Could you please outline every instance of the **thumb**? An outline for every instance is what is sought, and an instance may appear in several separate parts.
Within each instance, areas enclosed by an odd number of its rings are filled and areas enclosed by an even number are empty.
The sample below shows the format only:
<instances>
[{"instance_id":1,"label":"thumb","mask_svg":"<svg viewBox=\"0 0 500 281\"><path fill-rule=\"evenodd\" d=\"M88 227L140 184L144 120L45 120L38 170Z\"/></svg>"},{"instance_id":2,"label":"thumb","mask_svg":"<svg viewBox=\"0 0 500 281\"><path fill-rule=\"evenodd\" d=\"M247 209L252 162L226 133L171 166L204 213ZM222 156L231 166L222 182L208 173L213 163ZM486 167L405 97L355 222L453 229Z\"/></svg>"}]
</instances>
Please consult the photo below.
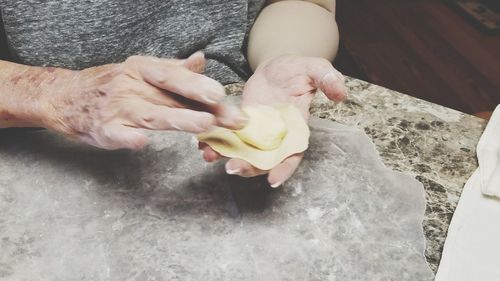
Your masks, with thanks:
<instances>
[{"instance_id":1,"label":"thumb","mask_svg":"<svg viewBox=\"0 0 500 281\"><path fill-rule=\"evenodd\" d=\"M340 101L344 100L347 96L347 90L345 84L345 78L340 72L336 71L337 72L330 72L324 75L320 83L318 88L330 99L334 101Z\"/></svg>"},{"instance_id":2,"label":"thumb","mask_svg":"<svg viewBox=\"0 0 500 281\"><path fill-rule=\"evenodd\" d=\"M321 63L315 63L309 67L309 75L313 82L315 88L320 89L330 100L337 101L341 101L345 99L347 95L347 90L345 84L345 77L337 70L332 66L330 62L326 61L322 61Z\"/></svg>"}]
</instances>

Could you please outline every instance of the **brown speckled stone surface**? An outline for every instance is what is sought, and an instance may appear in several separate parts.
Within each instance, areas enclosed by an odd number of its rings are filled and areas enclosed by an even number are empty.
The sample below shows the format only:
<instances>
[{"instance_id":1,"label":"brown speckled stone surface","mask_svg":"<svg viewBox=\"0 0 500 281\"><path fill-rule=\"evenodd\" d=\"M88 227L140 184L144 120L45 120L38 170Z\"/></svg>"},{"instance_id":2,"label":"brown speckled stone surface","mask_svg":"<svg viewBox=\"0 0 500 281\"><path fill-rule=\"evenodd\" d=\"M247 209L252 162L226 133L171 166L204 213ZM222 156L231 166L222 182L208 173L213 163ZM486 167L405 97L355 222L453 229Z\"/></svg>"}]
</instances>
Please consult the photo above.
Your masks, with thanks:
<instances>
[{"instance_id":1,"label":"brown speckled stone surface","mask_svg":"<svg viewBox=\"0 0 500 281\"><path fill-rule=\"evenodd\" d=\"M329 101L320 94L314 101L311 109L312 115L362 129L368 134L376 146L385 164L392 169L412 175L424 185L426 191L427 207L423 225L427 241L426 257L433 271L437 270L450 221L459 199L464 184L477 167L475 149L487 121L454 110L421 100L356 79L348 78L346 82L349 90L349 97L345 102L338 104ZM240 94L243 86L240 84L228 85L230 94Z\"/></svg>"}]
</instances>

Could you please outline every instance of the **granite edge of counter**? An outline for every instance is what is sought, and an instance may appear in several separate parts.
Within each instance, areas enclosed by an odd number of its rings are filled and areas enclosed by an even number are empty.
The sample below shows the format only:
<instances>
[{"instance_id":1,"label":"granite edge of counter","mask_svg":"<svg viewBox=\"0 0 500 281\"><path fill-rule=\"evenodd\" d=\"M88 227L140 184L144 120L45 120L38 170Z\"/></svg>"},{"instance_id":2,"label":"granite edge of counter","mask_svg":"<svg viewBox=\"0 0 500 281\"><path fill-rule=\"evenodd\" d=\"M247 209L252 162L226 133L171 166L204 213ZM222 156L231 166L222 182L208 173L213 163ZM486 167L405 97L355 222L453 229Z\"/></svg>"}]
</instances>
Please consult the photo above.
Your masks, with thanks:
<instances>
[{"instance_id":1,"label":"granite edge of counter","mask_svg":"<svg viewBox=\"0 0 500 281\"><path fill-rule=\"evenodd\" d=\"M426 195L427 205L423 226L426 237L426 258L432 270L436 273L449 224L459 199L464 184L477 167L476 152L476 145L488 121L422 100L360 80L347 77L346 84L349 94L348 99L342 103L336 104L330 101L323 95L317 95L311 106L312 115L362 129L374 142L385 165L392 169L411 175L424 185ZM241 94L244 84L240 83L226 86L230 95Z\"/></svg>"}]
</instances>

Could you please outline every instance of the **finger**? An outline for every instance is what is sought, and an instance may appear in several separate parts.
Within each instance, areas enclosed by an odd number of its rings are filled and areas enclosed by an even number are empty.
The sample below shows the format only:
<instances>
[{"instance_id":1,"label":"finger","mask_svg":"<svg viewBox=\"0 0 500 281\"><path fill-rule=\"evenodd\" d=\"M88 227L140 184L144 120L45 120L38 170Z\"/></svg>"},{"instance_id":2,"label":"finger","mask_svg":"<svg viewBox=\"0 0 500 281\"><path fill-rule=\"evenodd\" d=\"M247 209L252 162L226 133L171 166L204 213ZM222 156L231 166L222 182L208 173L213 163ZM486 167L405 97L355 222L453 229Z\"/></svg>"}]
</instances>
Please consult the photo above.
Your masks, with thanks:
<instances>
[{"instance_id":1,"label":"finger","mask_svg":"<svg viewBox=\"0 0 500 281\"><path fill-rule=\"evenodd\" d=\"M212 149L208 146L207 146L202 149L203 153L203 157L205 161L209 162L213 162L221 158L220 154L219 154Z\"/></svg>"},{"instance_id":2,"label":"finger","mask_svg":"<svg viewBox=\"0 0 500 281\"><path fill-rule=\"evenodd\" d=\"M92 132L88 134L81 136L82 141L100 148L111 150L127 148L128 149L138 150L146 145L149 139L138 129L129 127L116 123L117 124L109 124L102 127L96 132Z\"/></svg>"},{"instance_id":3,"label":"finger","mask_svg":"<svg viewBox=\"0 0 500 281\"><path fill-rule=\"evenodd\" d=\"M248 122L248 118L242 111L239 107L225 103L221 103L214 106L210 109L215 116L217 120L217 125L233 130L238 130L243 128Z\"/></svg>"},{"instance_id":4,"label":"finger","mask_svg":"<svg viewBox=\"0 0 500 281\"><path fill-rule=\"evenodd\" d=\"M319 89L330 99L334 101L340 101L344 100L347 96L347 89L345 85L345 78L341 73L337 71L338 72L331 72L325 75L322 80Z\"/></svg>"},{"instance_id":5,"label":"finger","mask_svg":"<svg viewBox=\"0 0 500 281\"><path fill-rule=\"evenodd\" d=\"M201 73L205 70L206 62L205 57L203 52L199 51L198 51L183 61L182 65L188 69L192 71L197 73Z\"/></svg>"},{"instance_id":6,"label":"finger","mask_svg":"<svg viewBox=\"0 0 500 281\"><path fill-rule=\"evenodd\" d=\"M240 159L231 159L226 163L225 168L227 173L231 175L237 175L243 177L254 177L260 175L266 174L268 171L264 171L256 168L252 166L252 165L245 161Z\"/></svg>"},{"instance_id":7,"label":"finger","mask_svg":"<svg viewBox=\"0 0 500 281\"><path fill-rule=\"evenodd\" d=\"M193 100L208 105L215 105L225 97L225 90L223 86L216 81L201 74L193 72L184 67L173 65L166 63L138 63L136 66L143 79L147 82L157 87L179 95L191 100Z\"/></svg>"},{"instance_id":8,"label":"finger","mask_svg":"<svg viewBox=\"0 0 500 281\"><path fill-rule=\"evenodd\" d=\"M160 86L164 89L177 93L183 92L182 96L177 95L166 97L161 97L161 90L152 90L144 89L148 94L146 100L156 104L185 108L189 108L200 111L207 111L214 114L217 118L217 124L223 127L236 130L244 127L247 122L247 118L238 107L224 103L219 102L220 96L225 97L225 90L219 83L202 75L191 72L184 68L172 64L171 60L167 60L163 67L181 78L170 77L173 84L169 86ZM207 104L207 99L197 94L203 90L203 88L212 87L203 82L197 83L198 80L208 81L215 82L215 88L222 87L217 90L223 93L216 94L217 101ZM197 52L184 61L187 67L194 68L203 68L205 62L203 53ZM135 60L138 65L146 62L149 57L141 57ZM155 58L154 61L158 62L161 60ZM169 81L163 81L168 85ZM151 70L144 70L148 73ZM189 79L194 80L188 83ZM186 81L184 83L180 80Z\"/></svg>"},{"instance_id":9,"label":"finger","mask_svg":"<svg viewBox=\"0 0 500 281\"><path fill-rule=\"evenodd\" d=\"M196 133L200 133L206 131L216 123L215 117L211 114L206 112L201 112L193 110L180 108L171 108L163 106L154 105L137 99L131 106L123 106L127 109L122 112L122 117L130 122L134 126L154 130L175 130Z\"/></svg>"},{"instance_id":10,"label":"finger","mask_svg":"<svg viewBox=\"0 0 500 281\"><path fill-rule=\"evenodd\" d=\"M203 52L199 51L194 53L186 59L171 59L161 58L150 56L133 56L127 59L127 63L132 64L152 62L165 64L177 66L183 66L190 70L194 72L200 73L204 71L206 63L205 57Z\"/></svg>"},{"instance_id":11,"label":"finger","mask_svg":"<svg viewBox=\"0 0 500 281\"><path fill-rule=\"evenodd\" d=\"M216 105L208 106L202 104L198 102L194 102L185 98L176 95L173 98L186 108L188 108L199 111L203 111L208 112L214 114L217 120L217 125L223 127L233 130L241 129L248 123L248 118L240 108L234 105L232 105L226 102L222 102Z\"/></svg>"},{"instance_id":12,"label":"finger","mask_svg":"<svg viewBox=\"0 0 500 281\"><path fill-rule=\"evenodd\" d=\"M184 64L187 59L164 58L162 58L151 56L145 56L135 55L127 58L123 65L125 65L129 67L133 70L140 70L139 66L144 65L148 66L149 65L158 64L163 65L180 66L184 66ZM137 72L132 72L128 74L137 74ZM135 78L135 75L131 75L134 76Z\"/></svg>"},{"instance_id":13,"label":"finger","mask_svg":"<svg viewBox=\"0 0 500 281\"><path fill-rule=\"evenodd\" d=\"M107 87L112 88L113 91L123 93L129 97L140 98L144 99L150 103L157 105L180 108L186 108L189 106L171 94L148 83L145 83L142 81L131 79L123 76L115 79L108 85L102 86L101 88ZM105 89L105 91L109 91L112 89Z\"/></svg>"},{"instance_id":14,"label":"finger","mask_svg":"<svg viewBox=\"0 0 500 281\"><path fill-rule=\"evenodd\" d=\"M276 188L283 184L284 182L290 178L298 167L300 163L303 158L304 153L300 153L291 156L274 168L269 172L268 181L271 187Z\"/></svg>"},{"instance_id":15,"label":"finger","mask_svg":"<svg viewBox=\"0 0 500 281\"><path fill-rule=\"evenodd\" d=\"M200 142L198 142L198 149L202 151L205 154L210 154L210 158L214 159L211 161L214 161L222 157L221 156L221 155L211 148L208 144Z\"/></svg>"},{"instance_id":16,"label":"finger","mask_svg":"<svg viewBox=\"0 0 500 281\"><path fill-rule=\"evenodd\" d=\"M345 78L339 71L335 69L331 63L326 60L322 59L315 60L311 62L311 59L307 59L309 60L308 73L313 81L315 87L321 90L330 99L334 101L341 101L345 99L347 95L347 90L345 86Z\"/></svg>"}]
</instances>

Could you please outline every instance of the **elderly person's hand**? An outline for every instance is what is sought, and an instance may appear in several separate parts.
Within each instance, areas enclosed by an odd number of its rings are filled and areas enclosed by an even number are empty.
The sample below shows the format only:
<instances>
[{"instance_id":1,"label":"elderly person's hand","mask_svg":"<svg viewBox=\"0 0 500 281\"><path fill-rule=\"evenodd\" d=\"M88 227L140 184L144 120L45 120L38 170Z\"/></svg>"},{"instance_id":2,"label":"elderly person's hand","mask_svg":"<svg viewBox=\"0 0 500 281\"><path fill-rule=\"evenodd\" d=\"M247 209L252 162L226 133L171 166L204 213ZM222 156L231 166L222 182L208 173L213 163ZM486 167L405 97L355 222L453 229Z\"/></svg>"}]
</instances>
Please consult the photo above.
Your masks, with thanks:
<instances>
[{"instance_id":1,"label":"elderly person's hand","mask_svg":"<svg viewBox=\"0 0 500 281\"><path fill-rule=\"evenodd\" d=\"M40 103L47 115L44 119L44 126L67 136L104 149L118 149L122 148L139 149L147 143L147 136L139 129L164 130L176 130L199 133L214 125L235 128L241 127L245 121L239 110L221 103L226 91L221 84L201 74L204 68L205 62L203 54L197 53L185 60L165 59L150 57L134 56L119 64L106 65L74 72L63 73L64 78L58 81L54 92L43 97Z\"/></svg>"},{"instance_id":2,"label":"elderly person's hand","mask_svg":"<svg viewBox=\"0 0 500 281\"><path fill-rule=\"evenodd\" d=\"M271 105L288 103L293 104L302 112L304 119L309 119L309 107L317 88L325 93L328 98L334 101L342 101L347 95L344 83L344 76L334 68L328 60L319 58L285 55L270 60L260 65L244 87L242 106L261 104ZM273 187L277 187L291 177L303 158L303 153L299 153L286 159L280 164L269 171L262 171L239 159L231 159L226 164L226 173L249 177L269 173L268 182ZM207 146L201 143L200 147L203 151L204 159L209 162L216 160L221 156Z\"/></svg>"}]
</instances>

